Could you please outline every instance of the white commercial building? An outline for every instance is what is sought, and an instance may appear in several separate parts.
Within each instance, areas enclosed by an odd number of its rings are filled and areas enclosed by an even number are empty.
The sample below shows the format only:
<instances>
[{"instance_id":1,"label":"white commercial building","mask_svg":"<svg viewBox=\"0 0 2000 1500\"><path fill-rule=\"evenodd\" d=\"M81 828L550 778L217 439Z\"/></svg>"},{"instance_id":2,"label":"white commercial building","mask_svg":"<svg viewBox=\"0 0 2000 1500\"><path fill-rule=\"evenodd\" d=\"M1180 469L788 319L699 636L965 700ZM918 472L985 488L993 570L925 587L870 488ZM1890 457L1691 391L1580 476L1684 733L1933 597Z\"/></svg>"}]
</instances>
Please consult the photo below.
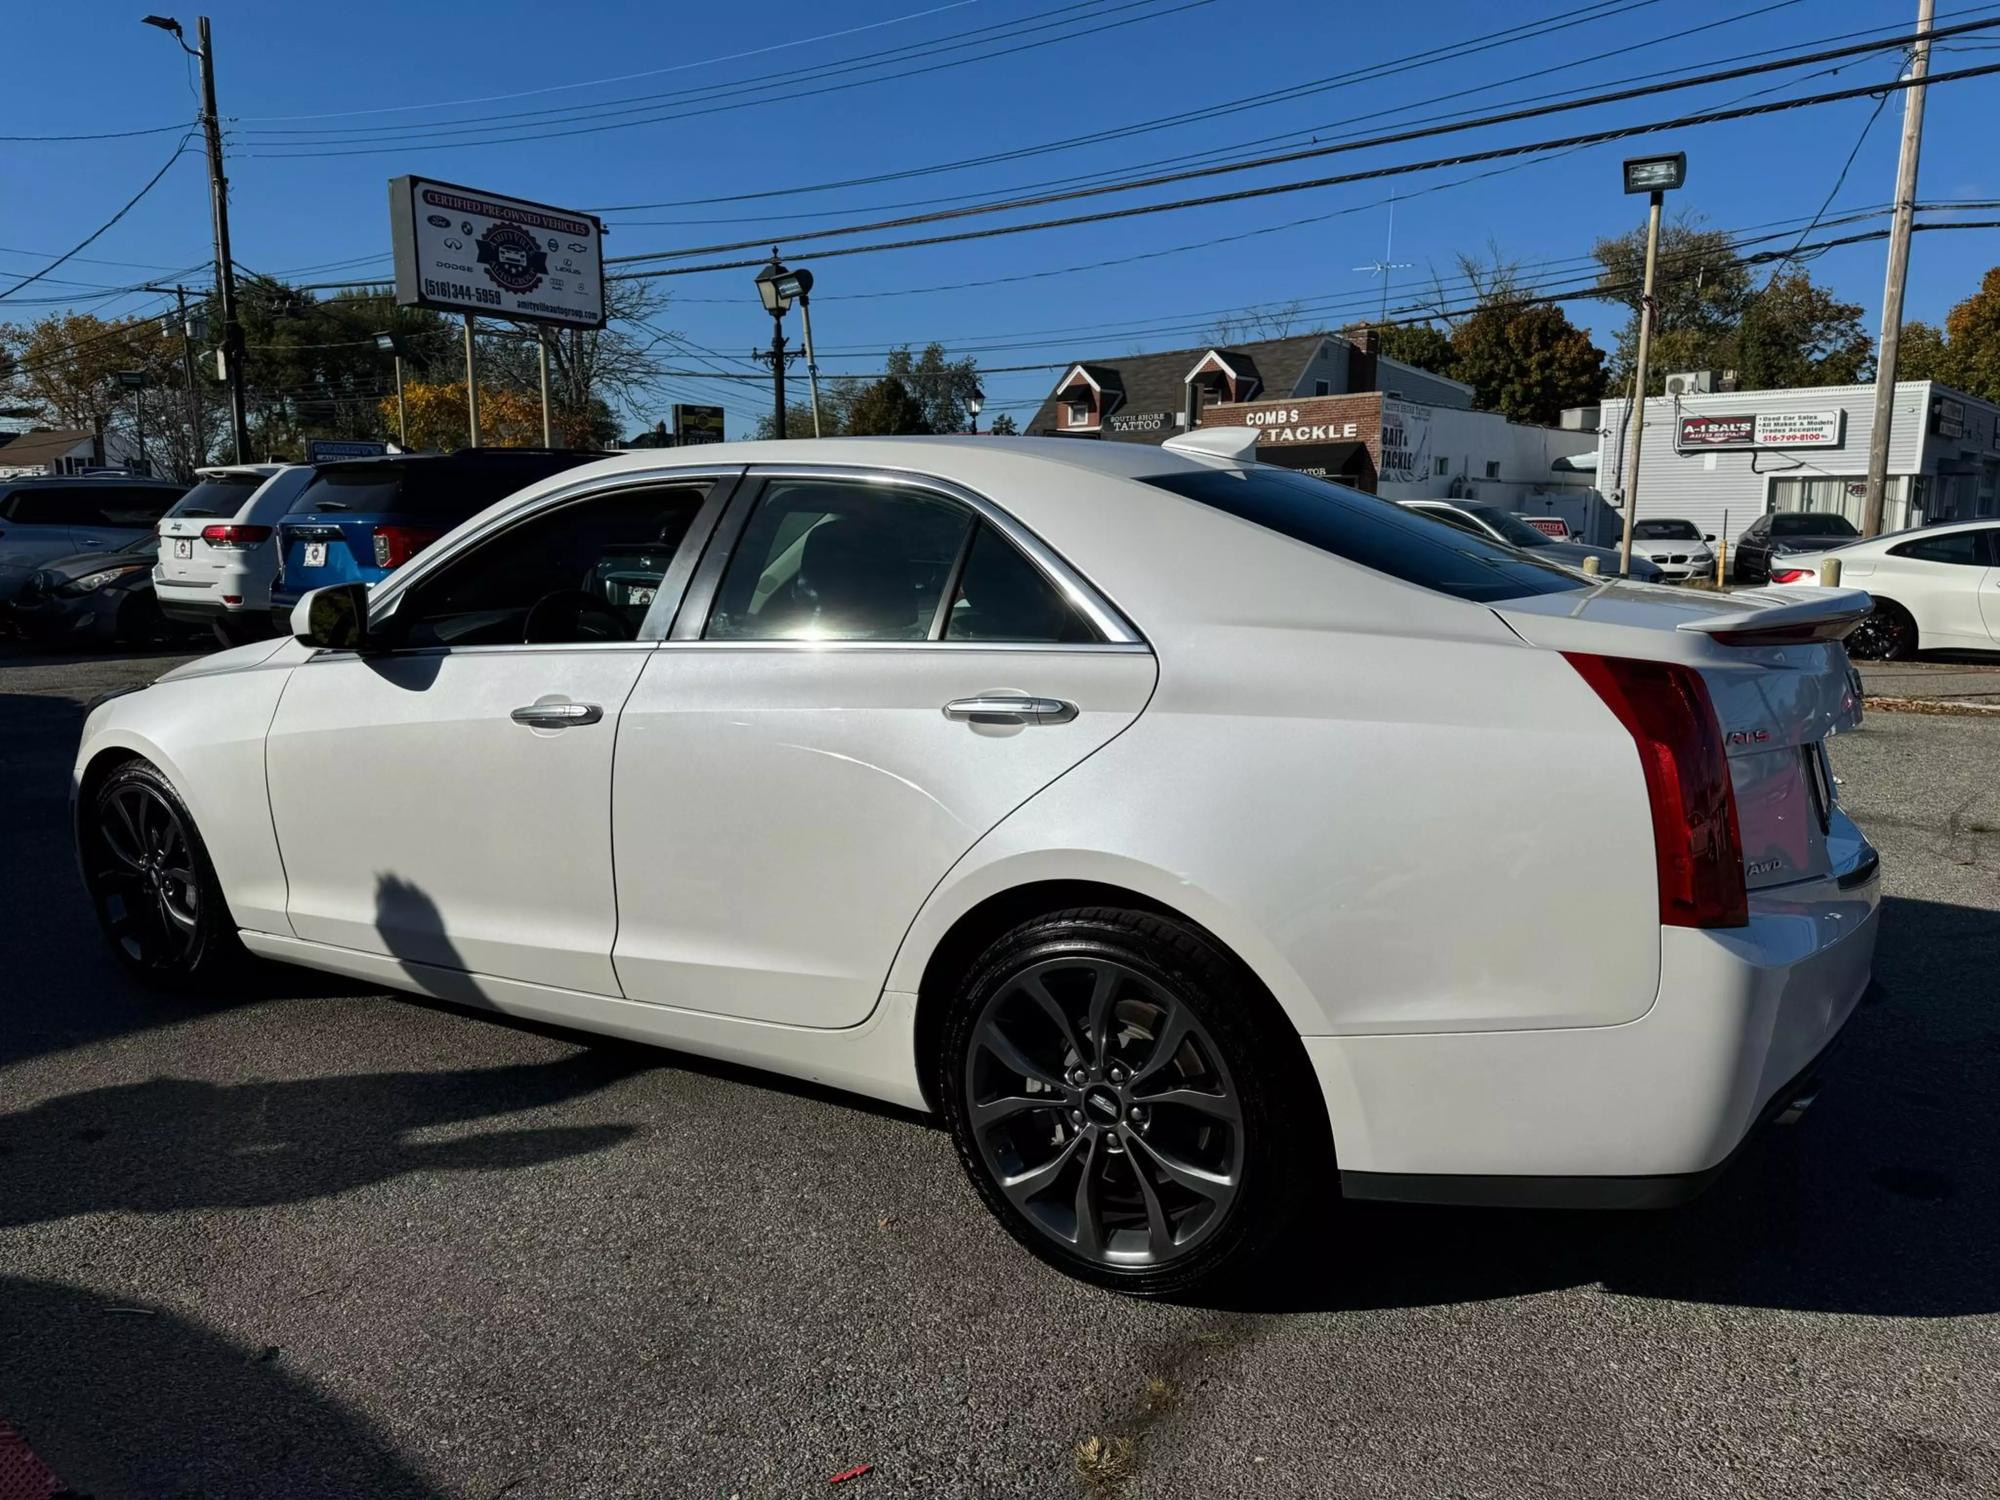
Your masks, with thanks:
<instances>
[{"instance_id":1,"label":"white commercial building","mask_svg":"<svg viewBox=\"0 0 2000 1500\"><path fill-rule=\"evenodd\" d=\"M1859 524L1873 427L1875 386L1862 385L1689 394L1647 398L1638 487L1637 517L1687 519L1703 531L1734 542L1754 519L1769 510L1834 512ZM1883 530L2000 515L2000 407L1926 380L1896 386L1889 450ZM1629 467L1629 403L1612 399L1600 409L1597 485L1605 497L1620 505Z\"/></svg>"}]
</instances>

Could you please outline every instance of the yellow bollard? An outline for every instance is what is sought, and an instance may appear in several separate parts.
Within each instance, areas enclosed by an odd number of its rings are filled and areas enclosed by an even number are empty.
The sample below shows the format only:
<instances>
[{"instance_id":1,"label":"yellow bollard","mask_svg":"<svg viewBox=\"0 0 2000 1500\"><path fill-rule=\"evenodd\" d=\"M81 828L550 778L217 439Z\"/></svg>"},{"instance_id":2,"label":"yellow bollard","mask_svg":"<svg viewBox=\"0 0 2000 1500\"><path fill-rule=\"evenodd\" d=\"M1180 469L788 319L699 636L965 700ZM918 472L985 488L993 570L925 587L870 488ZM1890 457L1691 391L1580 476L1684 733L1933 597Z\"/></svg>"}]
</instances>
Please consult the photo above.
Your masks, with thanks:
<instances>
[{"instance_id":1,"label":"yellow bollard","mask_svg":"<svg viewBox=\"0 0 2000 1500\"><path fill-rule=\"evenodd\" d=\"M1716 569L1714 583L1717 589L1724 588L1727 577L1727 558L1728 544L1726 539L1716 542Z\"/></svg>"},{"instance_id":2,"label":"yellow bollard","mask_svg":"<svg viewBox=\"0 0 2000 1500\"><path fill-rule=\"evenodd\" d=\"M1823 587L1839 587L1842 569L1841 560L1836 557L1828 557L1821 565L1819 571L1819 582Z\"/></svg>"},{"instance_id":3,"label":"yellow bollard","mask_svg":"<svg viewBox=\"0 0 2000 1500\"><path fill-rule=\"evenodd\" d=\"M1582 563L1582 572L1595 577L1600 573L1599 559L1593 556L1585 558Z\"/></svg>"}]
</instances>

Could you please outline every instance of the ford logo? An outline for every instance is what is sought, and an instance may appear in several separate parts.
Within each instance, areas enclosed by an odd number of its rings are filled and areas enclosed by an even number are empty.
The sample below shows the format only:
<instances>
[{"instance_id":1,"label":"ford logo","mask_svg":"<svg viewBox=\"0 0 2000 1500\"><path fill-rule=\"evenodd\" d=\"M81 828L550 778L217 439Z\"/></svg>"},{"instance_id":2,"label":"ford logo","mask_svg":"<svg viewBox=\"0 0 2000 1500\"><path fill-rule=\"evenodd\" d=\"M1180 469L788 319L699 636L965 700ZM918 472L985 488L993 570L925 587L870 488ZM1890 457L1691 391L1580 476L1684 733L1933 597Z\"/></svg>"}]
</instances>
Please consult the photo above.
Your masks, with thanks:
<instances>
[{"instance_id":1,"label":"ford logo","mask_svg":"<svg viewBox=\"0 0 2000 1500\"><path fill-rule=\"evenodd\" d=\"M438 214L428 215L427 223L432 227L440 229L446 229L450 227L451 222L448 217Z\"/></svg>"}]
</instances>

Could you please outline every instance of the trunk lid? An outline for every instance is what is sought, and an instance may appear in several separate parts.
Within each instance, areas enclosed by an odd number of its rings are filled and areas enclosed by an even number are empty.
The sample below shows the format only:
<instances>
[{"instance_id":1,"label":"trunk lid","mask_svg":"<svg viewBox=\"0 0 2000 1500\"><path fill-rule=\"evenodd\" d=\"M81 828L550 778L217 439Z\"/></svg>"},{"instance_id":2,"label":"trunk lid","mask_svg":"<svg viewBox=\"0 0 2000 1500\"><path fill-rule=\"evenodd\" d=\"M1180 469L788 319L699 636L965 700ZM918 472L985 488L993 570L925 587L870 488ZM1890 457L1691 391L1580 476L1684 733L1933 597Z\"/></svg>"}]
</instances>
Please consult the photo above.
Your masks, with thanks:
<instances>
[{"instance_id":1,"label":"trunk lid","mask_svg":"<svg viewBox=\"0 0 2000 1500\"><path fill-rule=\"evenodd\" d=\"M1794 587L1716 595L1611 583L1585 592L1557 593L1493 605L1495 613L1529 644L1556 650L1681 663L1699 671L1716 713L1736 800L1747 887L1752 891L1825 876L1833 868L1826 841L1834 787L1823 746L1827 736L1859 726L1861 697L1840 636L1872 608L1867 594L1858 591Z\"/></svg>"}]
</instances>

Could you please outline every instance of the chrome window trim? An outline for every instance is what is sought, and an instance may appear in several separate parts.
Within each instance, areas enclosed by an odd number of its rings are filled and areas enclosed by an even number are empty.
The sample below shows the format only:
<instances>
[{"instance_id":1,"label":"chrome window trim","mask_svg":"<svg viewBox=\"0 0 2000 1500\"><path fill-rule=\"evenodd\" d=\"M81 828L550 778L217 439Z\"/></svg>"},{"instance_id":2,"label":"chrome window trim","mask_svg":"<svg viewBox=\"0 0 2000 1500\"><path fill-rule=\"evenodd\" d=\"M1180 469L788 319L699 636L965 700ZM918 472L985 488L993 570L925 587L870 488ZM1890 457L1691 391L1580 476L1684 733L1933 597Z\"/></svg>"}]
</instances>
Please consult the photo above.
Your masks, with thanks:
<instances>
[{"instance_id":1,"label":"chrome window trim","mask_svg":"<svg viewBox=\"0 0 2000 1500\"><path fill-rule=\"evenodd\" d=\"M566 653L651 652L664 643L658 640L635 639L631 641L598 641L559 643L492 643L469 645L427 645L396 648L388 651L317 650L300 666L329 661L390 658L399 661L431 657L509 654L557 655Z\"/></svg>"},{"instance_id":2,"label":"chrome window trim","mask_svg":"<svg viewBox=\"0 0 2000 1500\"><path fill-rule=\"evenodd\" d=\"M992 500L964 486L924 471L865 466L801 464L748 466L735 489L733 508L689 590L668 639L676 645L700 640L725 568L756 504L770 481L786 479L839 480L926 491L964 506L1014 545L1100 634L1103 645L1146 648L1144 637L1102 592L1030 530ZM907 642L852 642L804 643L795 641L703 643L719 645L960 647L979 646L1019 649L1009 643L925 641Z\"/></svg>"},{"instance_id":3,"label":"chrome window trim","mask_svg":"<svg viewBox=\"0 0 2000 1500\"><path fill-rule=\"evenodd\" d=\"M654 644L673 650L702 650L789 651L814 653L860 651L918 651L981 652L992 654L1049 653L1086 654L1151 655L1151 647L1143 641L1084 643L916 640L907 641L770 639L766 640L742 640L670 639Z\"/></svg>"},{"instance_id":4,"label":"chrome window trim","mask_svg":"<svg viewBox=\"0 0 2000 1500\"><path fill-rule=\"evenodd\" d=\"M656 634L647 634L684 557L687 561L686 572L691 574L712 530L743 475L743 464L676 468L661 466L572 482L507 509L471 531L429 549L370 590L369 620L387 620L408 590L451 561L500 532L551 509L632 488L710 481L711 487L642 625L639 641L663 638L664 623Z\"/></svg>"}]
</instances>

